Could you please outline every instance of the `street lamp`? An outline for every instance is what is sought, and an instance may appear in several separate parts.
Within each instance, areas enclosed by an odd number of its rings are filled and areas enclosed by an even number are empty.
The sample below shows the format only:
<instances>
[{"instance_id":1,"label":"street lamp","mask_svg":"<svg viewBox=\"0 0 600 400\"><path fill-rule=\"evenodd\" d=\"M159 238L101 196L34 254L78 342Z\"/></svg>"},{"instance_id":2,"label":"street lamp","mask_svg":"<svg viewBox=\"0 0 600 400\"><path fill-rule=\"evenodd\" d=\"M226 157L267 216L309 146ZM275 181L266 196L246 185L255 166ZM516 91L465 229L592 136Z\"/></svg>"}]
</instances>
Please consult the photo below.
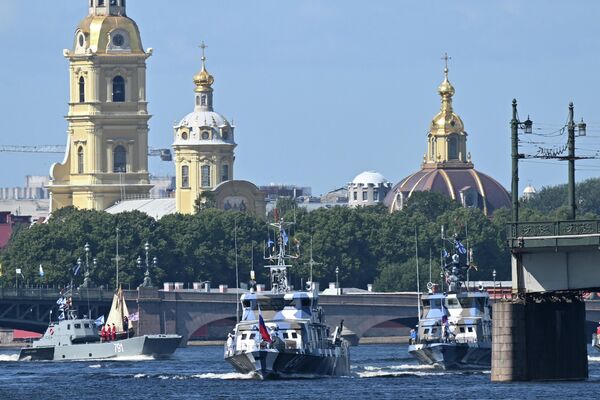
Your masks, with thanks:
<instances>
[{"instance_id":1,"label":"street lamp","mask_svg":"<svg viewBox=\"0 0 600 400\"><path fill-rule=\"evenodd\" d=\"M83 288L87 288L91 287L90 275L89 270L89 264L90 246L87 242L84 246L85 254L85 269L84 280L81 286L79 287ZM79 257L78 261L78 265L81 265L81 260Z\"/></svg>"},{"instance_id":2,"label":"street lamp","mask_svg":"<svg viewBox=\"0 0 600 400\"><path fill-rule=\"evenodd\" d=\"M517 224L519 213L518 206L519 196L518 179L518 162L519 158L523 158L523 155L518 153L518 130L522 129L525 134L531 134L533 122L530 120L529 115L526 121L522 122L518 119L517 106L517 100L513 98L512 105L511 136L512 152L511 151L512 165L512 183L511 188L512 200L513 222Z\"/></svg>"},{"instance_id":3,"label":"street lamp","mask_svg":"<svg viewBox=\"0 0 600 400\"><path fill-rule=\"evenodd\" d=\"M493 283L494 291L493 289L494 297L494 302L496 298L496 271L494 268L492 272L493 279Z\"/></svg>"},{"instance_id":4,"label":"street lamp","mask_svg":"<svg viewBox=\"0 0 600 400\"><path fill-rule=\"evenodd\" d=\"M338 295L340 294L339 281L339 267L336 267L335 271L336 275L336 290Z\"/></svg>"},{"instance_id":5,"label":"street lamp","mask_svg":"<svg viewBox=\"0 0 600 400\"><path fill-rule=\"evenodd\" d=\"M144 278L143 282L141 286L144 287L152 287L152 282L150 276L149 267L150 269L149 256L149 252L150 246L148 242L147 241L144 245L145 255L145 262L146 270L144 274ZM140 256L138 256L137 261L138 267L142 267L141 266L142 261ZM154 267L157 267L158 260L156 256L153 259L153 263Z\"/></svg>"}]
</instances>

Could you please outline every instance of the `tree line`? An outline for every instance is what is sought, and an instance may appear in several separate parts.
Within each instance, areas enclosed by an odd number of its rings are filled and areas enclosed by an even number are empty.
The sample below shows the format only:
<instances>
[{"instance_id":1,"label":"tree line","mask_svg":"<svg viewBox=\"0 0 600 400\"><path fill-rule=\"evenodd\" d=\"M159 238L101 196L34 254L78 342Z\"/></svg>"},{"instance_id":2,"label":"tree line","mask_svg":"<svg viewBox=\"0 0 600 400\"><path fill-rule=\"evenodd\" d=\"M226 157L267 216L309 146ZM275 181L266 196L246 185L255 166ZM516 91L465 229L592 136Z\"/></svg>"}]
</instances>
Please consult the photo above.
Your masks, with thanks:
<instances>
[{"instance_id":1,"label":"tree line","mask_svg":"<svg viewBox=\"0 0 600 400\"><path fill-rule=\"evenodd\" d=\"M116 284L115 260L118 228L119 236L119 280L124 288L134 288L141 284L145 270L145 242L149 244L150 273L154 284L161 287L163 282L211 282L213 286L223 283L235 288L237 263L241 282L248 282L250 268L256 269L258 283L269 283L263 257L267 240L274 235L266 223L274 217L261 218L238 212L220 210L204 207L193 215L172 214L156 220L143 213L135 211L113 215L100 211L65 208L57 211L47 223L16 230L8 245L0 254L1 273L0 285L13 287L17 267L23 275L16 278L20 285L64 285L73 279L76 285L81 283L86 266L85 243L89 244L88 263L91 280L97 287L114 288ZM471 272L471 280L491 280L493 269L497 272L496 280L510 280L510 254L506 244L506 233L511 214L509 209L496 210L493 216L487 217L478 209L460 207L457 202L436 193L424 192L413 194L403 210L390 214L384 206L323 208L310 212L296 207L293 201L284 198L278 202L279 214L293 224L288 233L298 256L290 272L290 282L298 289L308 279L311 242L314 261L313 276L324 288L329 282L335 282L338 267L340 284L344 287L366 288L370 283L379 291L416 290L416 257L419 257L421 288L429 281L440 282L440 253L445 247L450 253L452 245L441 240L441 225L447 237L455 237L473 251L473 262L478 268ZM526 220L544 220L561 218L566 210L562 186L541 189L534 199L522 202L521 219ZM600 209L600 180L589 180L578 185L580 218L596 218ZM79 274L74 275L78 258L83 261ZM139 256L142 261L141 269L136 262ZM156 266L152 265L153 257L158 257ZM40 276L39 265L43 268L44 276Z\"/></svg>"}]
</instances>

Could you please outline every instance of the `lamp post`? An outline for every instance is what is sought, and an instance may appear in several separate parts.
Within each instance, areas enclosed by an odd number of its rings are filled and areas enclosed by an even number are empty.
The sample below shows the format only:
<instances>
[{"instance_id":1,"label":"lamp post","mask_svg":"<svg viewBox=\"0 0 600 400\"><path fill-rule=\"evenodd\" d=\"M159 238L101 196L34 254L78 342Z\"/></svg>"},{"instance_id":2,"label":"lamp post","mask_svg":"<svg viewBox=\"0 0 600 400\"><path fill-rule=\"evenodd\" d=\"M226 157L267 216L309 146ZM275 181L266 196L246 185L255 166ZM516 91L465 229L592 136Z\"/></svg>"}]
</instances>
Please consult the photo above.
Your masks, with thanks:
<instances>
[{"instance_id":1,"label":"lamp post","mask_svg":"<svg viewBox=\"0 0 600 400\"><path fill-rule=\"evenodd\" d=\"M84 280L81 286L79 287L83 288L87 288L91 287L90 273L89 268L90 247L89 243L84 244L85 256L85 267ZM81 264L81 260L79 257L78 262L79 267Z\"/></svg>"},{"instance_id":2,"label":"lamp post","mask_svg":"<svg viewBox=\"0 0 600 400\"><path fill-rule=\"evenodd\" d=\"M493 279L493 283L494 291L493 289L494 297L494 301L495 303L496 295L496 271L494 268L492 272Z\"/></svg>"},{"instance_id":3,"label":"lamp post","mask_svg":"<svg viewBox=\"0 0 600 400\"><path fill-rule=\"evenodd\" d=\"M519 192L518 183L519 179L518 174L518 162L519 158L523 158L523 155L518 153L518 130L523 129L525 134L532 134L532 122L528 117L526 121L522 122L518 120L517 105L517 100L513 98L512 105L511 136L511 141L512 149L511 153L512 163L512 183L511 187L512 203L512 211L513 223L517 223L519 218L519 206L518 199Z\"/></svg>"},{"instance_id":4,"label":"lamp post","mask_svg":"<svg viewBox=\"0 0 600 400\"><path fill-rule=\"evenodd\" d=\"M576 216L575 189L575 132L577 127L578 136L586 136L586 125L582 118L581 123L575 124L574 119L574 106L572 102L569 103L569 114L567 127L568 133L568 139L567 143L568 151L568 194L569 214L568 216L570 220L575 220Z\"/></svg>"},{"instance_id":5,"label":"lamp post","mask_svg":"<svg viewBox=\"0 0 600 400\"><path fill-rule=\"evenodd\" d=\"M144 246L145 254L145 262L146 270L144 274L144 278L143 282L141 286L144 287L148 287L146 288L152 287L152 282L150 276L149 267L150 269L149 256L149 252L150 246L148 242L146 242ZM153 258L153 263L154 267L156 267L158 262L157 256ZM141 258L142 257L138 256L137 261L138 267L141 267Z\"/></svg>"},{"instance_id":6,"label":"lamp post","mask_svg":"<svg viewBox=\"0 0 600 400\"><path fill-rule=\"evenodd\" d=\"M340 294L339 281L339 267L336 267L335 271L336 275L336 291L338 295Z\"/></svg>"}]
</instances>

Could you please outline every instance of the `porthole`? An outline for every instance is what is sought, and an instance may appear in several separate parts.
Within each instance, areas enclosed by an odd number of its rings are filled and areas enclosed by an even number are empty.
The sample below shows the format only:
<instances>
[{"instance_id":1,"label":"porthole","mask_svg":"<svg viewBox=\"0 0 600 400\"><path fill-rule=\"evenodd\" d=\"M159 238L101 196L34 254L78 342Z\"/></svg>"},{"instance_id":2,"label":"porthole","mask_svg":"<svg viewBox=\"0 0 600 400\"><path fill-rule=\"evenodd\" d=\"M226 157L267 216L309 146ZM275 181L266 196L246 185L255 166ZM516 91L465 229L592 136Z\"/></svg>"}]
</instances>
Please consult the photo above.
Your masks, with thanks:
<instances>
[{"instance_id":1,"label":"porthole","mask_svg":"<svg viewBox=\"0 0 600 400\"><path fill-rule=\"evenodd\" d=\"M89 357L92 357L92 353L89 353Z\"/></svg>"},{"instance_id":2,"label":"porthole","mask_svg":"<svg viewBox=\"0 0 600 400\"><path fill-rule=\"evenodd\" d=\"M187 132L182 132L181 135L182 140L187 140L188 136Z\"/></svg>"},{"instance_id":3,"label":"porthole","mask_svg":"<svg viewBox=\"0 0 600 400\"><path fill-rule=\"evenodd\" d=\"M65 358L67 357L64 355L62 355L63 360Z\"/></svg>"},{"instance_id":4,"label":"porthole","mask_svg":"<svg viewBox=\"0 0 600 400\"><path fill-rule=\"evenodd\" d=\"M78 38L79 46L82 47L83 47L85 43L85 39L84 34L80 34Z\"/></svg>"},{"instance_id":5,"label":"porthole","mask_svg":"<svg viewBox=\"0 0 600 400\"><path fill-rule=\"evenodd\" d=\"M202 134L202 139L206 140L209 139L209 133L206 131L205 130Z\"/></svg>"}]
</instances>

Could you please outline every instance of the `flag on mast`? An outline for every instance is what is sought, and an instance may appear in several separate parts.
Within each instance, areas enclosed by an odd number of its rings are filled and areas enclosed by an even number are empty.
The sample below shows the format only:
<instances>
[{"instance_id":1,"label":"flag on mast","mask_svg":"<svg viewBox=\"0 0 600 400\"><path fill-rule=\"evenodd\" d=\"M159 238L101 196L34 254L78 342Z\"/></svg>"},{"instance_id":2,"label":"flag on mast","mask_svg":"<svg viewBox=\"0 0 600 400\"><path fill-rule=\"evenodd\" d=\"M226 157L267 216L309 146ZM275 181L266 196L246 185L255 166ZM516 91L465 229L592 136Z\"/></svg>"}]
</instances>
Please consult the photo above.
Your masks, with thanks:
<instances>
[{"instance_id":1,"label":"flag on mast","mask_svg":"<svg viewBox=\"0 0 600 400\"><path fill-rule=\"evenodd\" d=\"M272 342L271 338L263 318L259 310L259 329L262 339L270 343Z\"/></svg>"},{"instance_id":2,"label":"flag on mast","mask_svg":"<svg viewBox=\"0 0 600 400\"><path fill-rule=\"evenodd\" d=\"M41 263L39 266L39 275L40 277L44 277L45 274Z\"/></svg>"}]
</instances>

